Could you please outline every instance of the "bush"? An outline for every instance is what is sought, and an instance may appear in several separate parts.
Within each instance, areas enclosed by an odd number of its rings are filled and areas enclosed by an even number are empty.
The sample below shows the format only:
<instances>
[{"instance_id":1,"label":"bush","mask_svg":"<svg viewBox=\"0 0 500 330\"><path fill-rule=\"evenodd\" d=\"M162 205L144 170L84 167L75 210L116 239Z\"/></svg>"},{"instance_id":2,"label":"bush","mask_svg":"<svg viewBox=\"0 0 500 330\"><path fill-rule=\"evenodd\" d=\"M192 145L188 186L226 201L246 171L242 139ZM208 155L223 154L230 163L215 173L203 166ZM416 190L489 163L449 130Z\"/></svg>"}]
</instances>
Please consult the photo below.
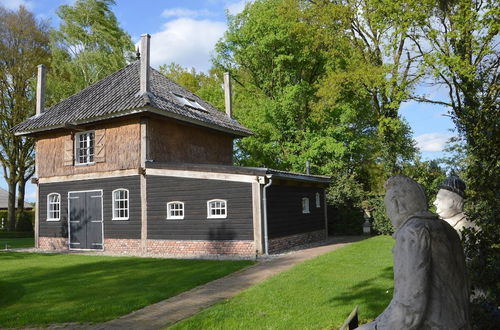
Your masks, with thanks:
<instances>
[{"instance_id":1,"label":"bush","mask_svg":"<svg viewBox=\"0 0 500 330\"><path fill-rule=\"evenodd\" d=\"M34 215L34 211L31 211L25 210L21 213L17 213L16 227L16 231L21 232L32 232L33 230Z\"/></svg>"},{"instance_id":2,"label":"bush","mask_svg":"<svg viewBox=\"0 0 500 330\"><path fill-rule=\"evenodd\" d=\"M372 211L371 213L373 219L372 228L375 233L381 235L393 235L394 231L393 225L387 216L384 203L383 196L376 196L371 198L368 202Z\"/></svg>"},{"instance_id":3,"label":"bush","mask_svg":"<svg viewBox=\"0 0 500 330\"><path fill-rule=\"evenodd\" d=\"M1 232L0 230L0 238L33 238L34 234L33 232Z\"/></svg>"},{"instance_id":4,"label":"bush","mask_svg":"<svg viewBox=\"0 0 500 330\"><path fill-rule=\"evenodd\" d=\"M351 205L352 206L342 206L340 207L328 206L327 214L328 218L328 231L329 235L358 235L362 234L362 226L364 222L363 214L362 210Z\"/></svg>"},{"instance_id":5,"label":"bush","mask_svg":"<svg viewBox=\"0 0 500 330\"><path fill-rule=\"evenodd\" d=\"M0 210L0 230L7 230L8 225L7 221L8 215L8 211L6 210ZM2 228L2 219L4 219L4 228Z\"/></svg>"}]
</instances>

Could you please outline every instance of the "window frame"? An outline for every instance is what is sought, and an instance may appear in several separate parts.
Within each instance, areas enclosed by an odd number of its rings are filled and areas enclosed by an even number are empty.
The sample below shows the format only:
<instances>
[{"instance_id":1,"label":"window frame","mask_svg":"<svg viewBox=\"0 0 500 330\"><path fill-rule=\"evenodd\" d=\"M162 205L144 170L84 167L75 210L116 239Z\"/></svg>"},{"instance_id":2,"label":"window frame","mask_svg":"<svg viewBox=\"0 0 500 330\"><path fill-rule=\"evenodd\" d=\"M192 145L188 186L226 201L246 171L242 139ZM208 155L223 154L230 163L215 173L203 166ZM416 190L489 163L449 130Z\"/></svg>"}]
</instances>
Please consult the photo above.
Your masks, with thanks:
<instances>
[{"instance_id":1,"label":"window frame","mask_svg":"<svg viewBox=\"0 0 500 330\"><path fill-rule=\"evenodd\" d=\"M302 214L310 214L310 201L308 197L304 197L301 199L302 209Z\"/></svg>"},{"instance_id":2,"label":"window frame","mask_svg":"<svg viewBox=\"0 0 500 330\"><path fill-rule=\"evenodd\" d=\"M95 161L96 138L95 130L88 130L90 131L79 132L75 134L74 143L74 162L75 166L83 166L92 165L96 163ZM80 162L80 158L79 151L81 150L80 145L80 136L88 134L89 136L93 136L93 142L92 146L93 152L91 155L89 151L91 147L89 146L85 147L87 151L85 156L88 162ZM87 144L90 145L90 140L87 139ZM91 157L92 157L92 161L88 161Z\"/></svg>"},{"instance_id":3,"label":"window frame","mask_svg":"<svg viewBox=\"0 0 500 330\"><path fill-rule=\"evenodd\" d=\"M321 208L321 194L318 192L317 191L315 196L316 200L316 208Z\"/></svg>"},{"instance_id":4,"label":"window frame","mask_svg":"<svg viewBox=\"0 0 500 330\"><path fill-rule=\"evenodd\" d=\"M207 201L207 219L227 219L228 211L228 205L227 200L221 199L214 199ZM224 207L219 209L224 210L224 214L214 215L212 215L211 210L214 208L211 208L211 203L215 203L219 202L223 203Z\"/></svg>"},{"instance_id":5,"label":"window frame","mask_svg":"<svg viewBox=\"0 0 500 330\"><path fill-rule=\"evenodd\" d=\"M166 219L169 220L183 220L185 215L185 206L184 202L178 201L169 201L171 202L167 202L167 215ZM170 207L171 205L175 205L173 204L178 204L182 205L182 208L180 210L182 211L182 215L181 216L177 215L171 215L171 211L173 211ZM180 209L176 210L179 211L179 210Z\"/></svg>"},{"instance_id":6,"label":"window frame","mask_svg":"<svg viewBox=\"0 0 500 330\"><path fill-rule=\"evenodd\" d=\"M61 195L58 193L54 193L49 193L47 196L47 214L46 221L54 222L59 221L60 221L61 217ZM58 214L59 212L59 217L57 218L52 218L50 217L51 213L50 206L57 204L59 205ZM58 203L51 203L50 198L52 195L58 196ZM53 210L52 213L54 212Z\"/></svg>"},{"instance_id":7,"label":"window frame","mask_svg":"<svg viewBox=\"0 0 500 330\"><path fill-rule=\"evenodd\" d=\"M128 189L124 188L119 188L112 191L112 221L125 221L129 220L130 214L130 193ZM119 191L126 191L127 195L126 194L126 199L119 199L118 201L126 201L126 208L116 208L115 203L117 200L115 198L115 193ZM126 210L126 217L115 216L115 211L119 211L121 210Z\"/></svg>"}]
</instances>

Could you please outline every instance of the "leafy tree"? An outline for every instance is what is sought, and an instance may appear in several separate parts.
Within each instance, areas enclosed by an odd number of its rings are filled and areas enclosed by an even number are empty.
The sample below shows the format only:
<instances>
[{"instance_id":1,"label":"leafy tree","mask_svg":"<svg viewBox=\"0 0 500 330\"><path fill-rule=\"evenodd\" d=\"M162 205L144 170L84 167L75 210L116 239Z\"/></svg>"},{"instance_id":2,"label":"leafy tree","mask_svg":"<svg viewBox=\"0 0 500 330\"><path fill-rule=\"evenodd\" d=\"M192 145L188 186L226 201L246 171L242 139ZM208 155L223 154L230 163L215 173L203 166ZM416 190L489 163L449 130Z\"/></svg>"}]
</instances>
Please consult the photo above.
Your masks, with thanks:
<instances>
[{"instance_id":1,"label":"leafy tree","mask_svg":"<svg viewBox=\"0 0 500 330\"><path fill-rule=\"evenodd\" d=\"M464 241L468 256L473 286L480 289L484 294L475 300L473 320L476 326L482 329L493 328L498 325L498 316L494 317L495 312L490 312L500 305L500 292L498 283L500 256L500 230L498 225L499 197L500 187L498 177L500 160L498 155L500 111L498 102L500 90L498 86L500 58L500 51L498 47L498 38L500 26L500 6L498 1L455 0L435 2L424 2L421 8L430 14L425 16L413 41L424 60L425 68L431 77L448 91L448 98L444 101L421 96L418 100L447 106L461 136L465 140L466 164L464 174L468 186L467 213L469 219L476 222L481 228L480 233L470 233L469 238Z\"/></svg>"},{"instance_id":2,"label":"leafy tree","mask_svg":"<svg viewBox=\"0 0 500 330\"><path fill-rule=\"evenodd\" d=\"M49 55L49 48L48 27L46 22L36 19L34 15L21 5L17 11L10 11L0 7L0 69L0 163L2 164L4 177L8 185L9 194L8 203L8 214L9 230L15 231L15 201L16 187L19 183L18 206L21 218L24 207L25 182L34 174L34 141L30 138L15 136L10 129L35 113L35 102L34 79L37 64L47 63Z\"/></svg>"},{"instance_id":3,"label":"leafy tree","mask_svg":"<svg viewBox=\"0 0 500 330\"><path fill-rule=\"evenodd\" d=\"M330 98L332 102L336 102L338 95L337 90L349 85L353 93L352 98L361 98L369 100L370 109L366 109L377 121L377 133L379 140L379 155L388 175L400 172L403 162L411 160L416 151L409 126L399 115L400 104L409 99L413 88L422 75L418 70L418 56L411 50L410 37L414 23L419 17L419 12L413 9L419 3L414 1L356 0L332 1L324 0L311 2L321 25L329 27L340 25L344 27L343 33L348 43L341 51L344 55L342 62L338 65L331 67L327 76L323 79L319 93L325 98ZM341 17L333 13L338 11L341 5L347 13ZM338 56L339 51L337 47L332 47L332 57Z\"/></svg>"},{"instance_id":4,"label":"leafy tree","mask_svg":"<svg viewBox=\"0 0 500 330\"><path fill-rule=\"evenodd\" d=\"M133 56L134 46L129 35L121 29L117 20L110 7L115 4L115 0L78 0L72 5L61 5L57 12L61 22L58 30L53 30L51 34L52 63L47 82L48 90L49 102L56 103L97 81L120 69L126 65L127 59L131 60Z\"/></svg>"},{"instance_id":5,"label":"leafy tree","mask_svg":"<svg viewBox=\"0 0 500 330\"><path fill-rule=\"evenodd\" d=\"M224 101L224 92L222 87L223 81L223 73L220 69L212 68L208 73L198 72L193 68L189 69L181 67L179 64L173 63L160 65L159 71L166 76L210 103L220 110L224 110L225 106Z\"/></svg>"}]
</instances>

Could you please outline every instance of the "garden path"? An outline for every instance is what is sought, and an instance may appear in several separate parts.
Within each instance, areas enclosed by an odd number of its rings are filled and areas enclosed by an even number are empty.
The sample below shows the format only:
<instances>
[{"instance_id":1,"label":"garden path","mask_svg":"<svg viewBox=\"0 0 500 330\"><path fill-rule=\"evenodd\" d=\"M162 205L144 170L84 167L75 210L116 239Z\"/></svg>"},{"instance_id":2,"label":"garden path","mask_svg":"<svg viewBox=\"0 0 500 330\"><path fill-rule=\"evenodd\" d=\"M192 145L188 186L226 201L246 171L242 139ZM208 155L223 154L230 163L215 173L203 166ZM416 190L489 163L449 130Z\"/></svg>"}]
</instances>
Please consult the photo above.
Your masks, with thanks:
<instances>
[{"instance_id":1,"label":"garden path","mask_svg":"<svg viewBox=\"0 0 500 330\"><path fill-rule=\"evenodd\" d=\"M216 303L229 298L246 289L274 275L287 270L300 263L345 246L353 242L367 238L359 236L351 236L347 237L332 237L322 244L269 257L254 265L175 296L148 306L116 319L103 323L90 325L86 324L64 324L52 325L48 329L90 329L94 330L113 329L162 329L191 316L204 309Z\"/></svg>"}]
</instances>

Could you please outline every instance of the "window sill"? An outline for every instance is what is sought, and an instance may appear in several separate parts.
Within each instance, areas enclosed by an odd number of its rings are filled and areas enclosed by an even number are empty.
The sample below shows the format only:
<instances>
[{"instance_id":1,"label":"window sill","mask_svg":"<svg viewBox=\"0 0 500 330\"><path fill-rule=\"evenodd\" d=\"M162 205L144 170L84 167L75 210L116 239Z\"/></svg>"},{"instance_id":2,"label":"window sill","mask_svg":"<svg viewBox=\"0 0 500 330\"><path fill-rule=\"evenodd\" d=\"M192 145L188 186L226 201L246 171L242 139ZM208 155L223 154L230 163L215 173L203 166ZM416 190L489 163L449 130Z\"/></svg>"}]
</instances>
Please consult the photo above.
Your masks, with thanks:
<instances>
[{"instance_id":1,"label":"window sill","mask_svg":"<svg viewBox=\"0 0 500 330\"><path fill-rule=\"evenodd\" d=\"M166 220L182 220L185 218L183 217L167 217Z\"/></svg>"},{"instance_id":2,"label":"window sill","mask_svg":"<svg viewBox=\"0 0 500 330\"><path fill-rule=\"evenodd\" d=\"M303 210L302 214L310 214L310 212L304 212Z\"/></svg>"},{"instance_id":3,"label":"window sill","mask_svg":"<svg viewBox=\"0 0 500 330\"><path fill-rule=\"evenodd\" d=\"M112 218L112 221L127 221L130 219L128 218Z\"/></svg>"},{"instance_id":4,"label":"window sill","mask_svg":"<svg viewBox=\"0 0 500 330\"><path fill-rule=\"evenodd\" d=\"M90 162L92 163L75 163L74 166L89 166L97 164L94 162Z\"/></svg>"},{"instance_id":5,"label":"window sill","mask_svg":"<svg viewBox=\"0 0 500 330\"><path fill-rule=\"evenodd\" d=\"M58 222L61 220L59 219L46 219L47 222Z\"/></svg>"},{"instance_id":6,"label":"window sill","mask_svg":"<svg viewBox=\"0 0 500 330\"><path fill-rule=\"evenodd\" d=\"M207 217L208 220L212 220L223 219L227 219L227 215L225 216L217 216Z\"/></svg>"}]
</instances>

